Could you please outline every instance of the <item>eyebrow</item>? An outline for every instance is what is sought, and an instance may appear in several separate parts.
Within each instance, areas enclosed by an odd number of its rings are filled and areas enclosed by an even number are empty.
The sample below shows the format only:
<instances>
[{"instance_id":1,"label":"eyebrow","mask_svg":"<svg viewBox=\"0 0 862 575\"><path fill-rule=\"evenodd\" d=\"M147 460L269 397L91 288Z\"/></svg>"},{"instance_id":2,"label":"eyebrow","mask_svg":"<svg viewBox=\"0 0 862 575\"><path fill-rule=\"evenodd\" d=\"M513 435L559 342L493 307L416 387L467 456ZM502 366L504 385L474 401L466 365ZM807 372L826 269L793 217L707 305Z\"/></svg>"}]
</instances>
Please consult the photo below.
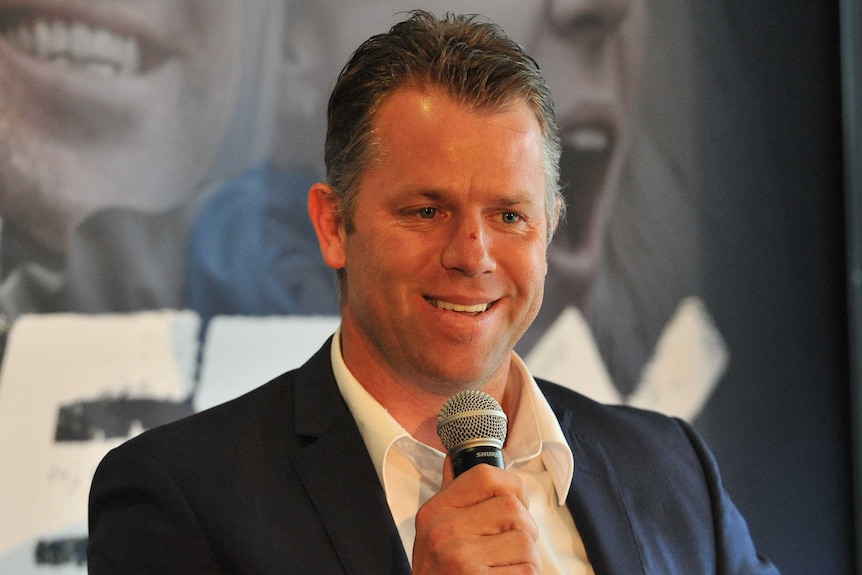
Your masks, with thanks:
<instances>
[{"instance_id":1,"label":"eyebrow","mask_svg":"<svg viewBox=\"0 0 862 575\"><path fill-rule=\"evenodd\" d=\"M399 192L399 196L406 197L415 195L431 201L446 203L452 195L443 189L414 187L410 186L403 189ZM537 204L530 194L521 192L516 192L512 194L499 195L490 203L496 205L507 207L525 206L531 207Z\"/></svg>"}]
</instances>

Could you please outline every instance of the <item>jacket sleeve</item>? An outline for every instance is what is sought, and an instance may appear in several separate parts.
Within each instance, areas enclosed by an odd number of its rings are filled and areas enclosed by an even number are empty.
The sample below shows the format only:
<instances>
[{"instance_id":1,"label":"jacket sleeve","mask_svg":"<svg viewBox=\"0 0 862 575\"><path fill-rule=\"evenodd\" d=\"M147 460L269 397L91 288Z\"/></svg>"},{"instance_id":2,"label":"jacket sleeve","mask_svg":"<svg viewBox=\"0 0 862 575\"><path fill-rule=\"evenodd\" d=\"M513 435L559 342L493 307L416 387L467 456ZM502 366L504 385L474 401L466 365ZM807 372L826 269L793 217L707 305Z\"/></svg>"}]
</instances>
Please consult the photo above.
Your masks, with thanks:
<instances>
[{"instance_id":1,"label":"jacket sleeve","mask_svg":"<svg viewBox=\"0 0 862 575\"><path fill-rule=\"evenodd\" d=\"M149 573L196 573L207 574L224 573L212 548L180 489L166 470L155 458L127 443L109 453L100 464L95 474L90 493L89 516L88 572L95 575L122 573L126 574Z\"/></svg>"},{"instance_id":2,"label":"jacket sleeve","mask_svg":"<svg viewBox=\"0 0 862 575\"><path fill-rule=\"evenodd\" d=\"M717 463L703 440L689 424L681 420L677 420L687 435L702 464L713 510L717 571L718 575L779 575L779 571L771 562L756 551L747 524L722 485Z\"/></svg>"}]
</instances>

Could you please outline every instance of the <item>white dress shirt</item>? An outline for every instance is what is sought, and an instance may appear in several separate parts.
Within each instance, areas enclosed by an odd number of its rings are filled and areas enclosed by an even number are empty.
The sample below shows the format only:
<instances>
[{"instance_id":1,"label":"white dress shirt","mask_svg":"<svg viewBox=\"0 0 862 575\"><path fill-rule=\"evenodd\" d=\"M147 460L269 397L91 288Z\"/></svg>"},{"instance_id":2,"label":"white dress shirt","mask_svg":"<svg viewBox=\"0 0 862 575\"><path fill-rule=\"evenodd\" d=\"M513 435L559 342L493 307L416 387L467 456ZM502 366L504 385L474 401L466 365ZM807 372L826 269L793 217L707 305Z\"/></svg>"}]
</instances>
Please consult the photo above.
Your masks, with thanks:
<instances>
[{"instance_id":1,"label":"white dress shirt","mask_svg":"<svg viewBox=\"0 0 862 575\"><path fill-rule=\"evenodd\" d=\"M539 528L539 549L545 574L595 574L587 559L583 543L565 502L572 478L574 464L572 454L553 412L521 359L513 352L512 359L513 376L508 380L516 389L507 389L507 393L517 393L516 412L507 414L509 421L508 435L503 451L507 468L520 476L525 483L530 504L529 510ZM388 503L408 557L412 565L412 552L415 535L415 517L419 507L440 490L445 454L414 439L365 389L353 376L342 359L339 329L335 334L331 350L331 359L338 387L356 421L386 495Z\"/></svg>"}]
</instances>

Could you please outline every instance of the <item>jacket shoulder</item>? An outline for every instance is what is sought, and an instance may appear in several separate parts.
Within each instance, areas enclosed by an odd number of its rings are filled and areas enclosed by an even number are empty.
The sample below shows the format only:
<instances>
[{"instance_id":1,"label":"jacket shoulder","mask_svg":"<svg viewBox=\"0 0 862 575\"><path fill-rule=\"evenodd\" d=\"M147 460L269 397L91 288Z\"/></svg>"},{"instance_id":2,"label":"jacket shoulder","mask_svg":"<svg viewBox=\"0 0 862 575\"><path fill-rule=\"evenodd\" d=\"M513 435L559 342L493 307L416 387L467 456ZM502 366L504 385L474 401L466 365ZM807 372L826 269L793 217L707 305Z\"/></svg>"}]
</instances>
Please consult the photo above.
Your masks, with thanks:
<instances>
[{"instance_id":1,"label":"jacket shoulder","mask_svg":"<svg viewBox=\"0 0 862 575\"><path fill-rule=\"evenodd\" d=\"M666 433L677 434L688 426L681 420L656 412L623 405L604 404L558 384L537 378L537 382L564 430L569 429L585 432L612 428L643 432L649 436L655 433Z\"/></svg>"}]
</instances>

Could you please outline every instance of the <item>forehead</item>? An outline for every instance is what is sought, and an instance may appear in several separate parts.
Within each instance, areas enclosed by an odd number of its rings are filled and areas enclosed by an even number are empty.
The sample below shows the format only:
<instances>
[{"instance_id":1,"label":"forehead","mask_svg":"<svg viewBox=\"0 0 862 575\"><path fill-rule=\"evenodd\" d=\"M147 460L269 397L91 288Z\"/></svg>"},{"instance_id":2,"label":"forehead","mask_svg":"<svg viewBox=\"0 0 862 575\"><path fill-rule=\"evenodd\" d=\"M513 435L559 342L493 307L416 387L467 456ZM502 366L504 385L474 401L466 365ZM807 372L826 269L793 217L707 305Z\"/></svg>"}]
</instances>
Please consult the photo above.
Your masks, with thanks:
<instances>
[{"instance_id":1,"label":"forehead","mask_svg":"<svg viewBox=\"0 0 862 575\"><path fill-rule=\"evenodd\" d=\"M420 137L435 140L442 139L471 140L477 129L484 133L497 133L507 140L528 138L541 133L540 126L532 110L524 99L514 98L502 104L477 106L446 93L443 89L429 85L407 84L396 89L383 100L377 109L372 124L376 134L382 140L402 137L404 131L409 131L411 138Z\"/></svg>"},{"instance_id":2,"label":"forehead","mask_svg":"<svg viewBox=\"0 0 862 575\"><path fill-rule=\"evenodd\" d=\"M388 186L412 185L419 188L486 189L544 193L543 139L538 121L525 102L516 100L506 107L474 110L454 100L439 90L404 87L398 89L382 104L375 117L372 159L366 171L380 182L386 180Z\"/></svg>"}]
</instances>

